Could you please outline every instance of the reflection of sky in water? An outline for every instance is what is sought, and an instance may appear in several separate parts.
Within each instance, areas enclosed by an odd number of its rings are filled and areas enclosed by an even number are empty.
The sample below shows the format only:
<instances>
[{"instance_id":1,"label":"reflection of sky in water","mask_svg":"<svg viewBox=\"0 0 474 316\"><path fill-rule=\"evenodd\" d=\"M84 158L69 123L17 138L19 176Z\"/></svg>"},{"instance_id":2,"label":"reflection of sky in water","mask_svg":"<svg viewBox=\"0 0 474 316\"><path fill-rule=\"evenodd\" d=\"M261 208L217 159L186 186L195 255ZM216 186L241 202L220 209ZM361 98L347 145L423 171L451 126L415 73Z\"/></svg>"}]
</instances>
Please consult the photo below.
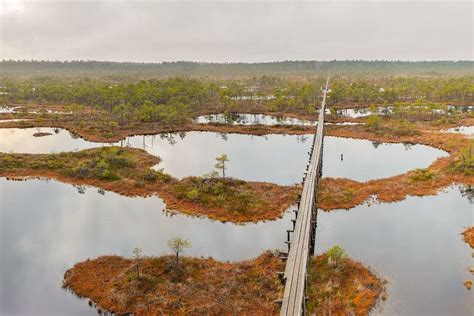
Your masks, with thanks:
<instances>
[{"instance_id":1,"label":"reflection of sky in water","mask_svg":"<svg viewBox=\"0 0 474 316\"><path fill-rule=\"evenodd\" d=\"M315 121L304 120L295 118L284 117L280 117L268 115L258 114L252 114L238 113L225 115L221 113L222 114L212 114L208 115L200 116L195 119L196 123L204 124L209 123L223 123L238 125L254 125L258 124L265 125L302 125L306 126L311 125L316 125Z\"/></svg>"},{"instance_id":2,"label":"reflection of sky in water","mask_svg":"<svg viewBox=\"0 0 474 316\"><path fill-rule=\"evenodd\" d=\"M243 180L264 181L282 184L292 184L300 181L308 158L312 135L276 135L258 136L234 134L223 134L207 132L190 132L186 133L149 136L134 136L116 144L146 149L149 153L161 157L162 161L155 167L164 168L165 172L179 178L192 175L202 175L214 170L215 157L225 153L230 157L227 174ZM359 140L330 137L325 137L323 176L328 177L344 177L362 181L396 175L414 168L427 167L437 158L447 154L431 147L419 145L387 144L379 144L365 140ZM77 150L99 146L102 144L85 141L79 138L73 139L68 131L61 130L56 134L52 128L33 128L31 129L0 129L0 152L14 152L45 153ZM36 131L50 132L54 135L42 137L32 137ZM341 153L345 157L341 162Z\"/></svg>"},{"instance_id":3,"label":"reflection of sky in water","mask_svg":"<svg viewBox=\"0 0 474 316\"><path fill-rule=\"evenodd\" d=\"M0 314L32 314L55 315L94 313L86 304L60 289L63 272L79 261L105 254L129 255L132 247L141 246L147 255L167 253L166 240L179 234L191 241L193 246L187 253L198 256L211 256L223 260L235 260L254 257L265 249L283 248L291 215L287 213L283 219L259 224L235 225L178 215L171 217L162 212L164 205L159 198L130 198L107 192L102 196L93 188L87 188L85 194L80 195L74 187L52 181L47 183L36 180L17 182L0 179ZM435 197L411 198L399 203L356 207L353 211L320 212L318 220L317 251L321 252L335 244L340 244L355 258L371 266L379 274L390 278L389 299L384 305L385 314L472 314L472 293L464 289L462 282L469 277L470 250L458 234L473 221L472 205L454 189ZM199 175L211 171L216 156L226 152L230 158L228 174L242 179L271 181L285 184L300 181L308 156L311 136L272 135L261 137L246 135L191 132L183 134L130 137L120 144L142 148L164 159L159 166L175 176ZM428 166L435 158L445 155L442 151L421 145L379 144L368 141L325 137L323 176L346 177L362 180L398 174L412 168ZM102 145L73 138L66 130L34 129L0 129L0 151L43 153L78 150ZM36 138L31 135L38 131L54 133L50 136Z\"/></svg>"},{"instance_id":4,"label":"reflection of sky in water","mask_svg":"<svg viewBox=\"0 0 474 316\"><path fill-rule=\"evenodd\" d=\"M340 116L344 116L353 118L362 117L374 114L381 115L387 115L392 113L396 110L391 106L386 107L377 107L376 113L374 113L367 108L360 108L336 109L336 115ZM453 112L459 112L464 113L473 111L474 107L472 106L448 106L448 114L451 114ZM418 111L422 108L418 107L405 107L405 111ZM437 113L444 114L446 110L440 109L432 109L432 113ZM331 109L326 109L326 113L330 114Z\"/></svg>"},{"instance_id":5,"label":"reflection of sky in water","mask_svg":"<svg viewBox=\"0 0 474 316\"><path fill-rule=\"evenodd\" d=\"M370 206L364 205L348 211L337 211L329 213L320 212L318 216L318 224L316 242L316 252L322 252L337 243L345 248L350 256L370 266L378 275L389 278L387 302L383 303L384 315L474 315L473 292L465 289L463 285L464 280L472 277L468 270L473 264L470 247L462 241L461 233L466 226L472 225L474 217L474 209L467 198L462 198L457 189L449 189L437 196L420 197L411 197L398 203L374 205Z\"/></svg>"},{"instance_id":6,"label":"reflection of sky in water","mask_svg":"<svg viewBox=\"0 0 474 316\"><path fill-rule=\"evenodd\" d=\"M421 145L393 144L373 142L366 140L357 140L344 138L330 137L324 137L323 177L348 178L363 181L378 178L383 178L403 173L414 168L421 168L429 166L436 158L447 156L448 154L432 147ZM344 159L341 162L341 153Z\"/></svg>"},{"instance_id":7,"label":"reflection of sky in water","mask_svg":"<svg viewBox=\"0 0 474 316\"><path fill-rule=\"evenodd\" d=\"M0 106L0 113L14 113L16 108L18 107L16 107Z\"/></svg>"},{"instance_id":8,"label":"reflection of sky in water","mask_svg":"<svg viewBox=\"0 0 474 316\"><path fill-rule=\"evenodd\" d=\"M52 181L47 183L37 180L21 182L0 179L0 303L0 314L55 315L94 313L86 304L60 288L63 273L75 263L104 254L131 255L132 247L141 246L147 255L157 255L169 252L166 243L168 239L177 235L188 238L193 246L186 253L197 256L210 256L222 260L235 260L254 257L266 249L285 249L286 230L291 226L290 213L280 220L248 225L225 224L181 215L168 216L162 212L163 204L159 198L130 198L107 192L102 196L93 188L87 188L84 194L79 194L73 186ZM471 250L462 240L459 232L472 223L473 206L453 188L435 197L410 198L400 203L360 206L350 211L320 212L318 217L317 254L336 244L343 246L351 256L370 266L380 275L389 277L390 283L388 287L389 299L384 305L386 315L399 314L424 315L468 315L472 310L472 293L463 288L462 282L469 277L468 266L472 265Z\"/></svg>"},{"instance_id":9,"label":"reflection of sky in water","mask_svg":"<svg viewBox=\"0 0 474 316\"><path fill-rule=\"evenodd\" d=\"M474 137L474 126L459 126L461 127L457 127L451 128L446 130L446 132L451 133L460 133L465 135L470 136L470 138Z\"/></svg>"},{"instance_id":10,"label":"reflection of sky in water","mask_svg":"<svg viewBox=\"0 0 474 316\"><path fill-rule=\"evenodd\" d=\"M13 122L27 121L31 119L1 119L0 117L0 123Z\"/></svg>"},{"instance_id":11,"label":"reflection of sky in water","mask_svg":"<svg viewBox=\"0 0 474 316\"><path fill-rule=\"evenodd\" d=\"M169 252L166 244L169 239L179 235L192 241L192 247L186 253L197 256L210 256L222 260L237 260L255 257L266 249L285 249L286 231L291 225L289 212L283 219L255 224L239 225L212 221L180 215L168 216L163 213L163 202L158 198L131 198L108 192L103 196L97 193L95 188L87 188L85 194L80 195L73 186L52 181L48 183L37 180L22 182L0 180L0 234L0 315L16 312L25 315L37 314L49 315L53 314L62 315L84 312L87 308L85 302L75 303L74 297L66 293L60 288L63 273L76 262L106 254L131 255L131 249L137 246L142 247L145 255L158 255Z\"/></svg>"}]
</instances>

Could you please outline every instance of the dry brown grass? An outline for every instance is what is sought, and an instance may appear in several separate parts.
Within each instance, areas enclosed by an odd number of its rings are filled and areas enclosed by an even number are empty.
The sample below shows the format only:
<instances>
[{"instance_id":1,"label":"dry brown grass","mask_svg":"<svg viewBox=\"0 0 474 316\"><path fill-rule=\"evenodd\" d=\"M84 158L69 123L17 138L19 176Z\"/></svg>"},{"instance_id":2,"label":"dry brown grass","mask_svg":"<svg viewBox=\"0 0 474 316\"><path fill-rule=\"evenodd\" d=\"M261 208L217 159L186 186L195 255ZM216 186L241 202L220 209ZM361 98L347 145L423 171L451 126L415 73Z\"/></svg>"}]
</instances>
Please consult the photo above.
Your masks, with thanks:
<instances>
[{"instance_id":1,"label":"dry brown grass","mask_svg":"<svg viewBox=\"0 0 474 316\"><path fill-rule=\"evenodd\" d=\"M351 260L350 258L344 258L335 266L330 265L326 253L313 258L309 265L308 293L309 297L308 304L308 310L310 314L321 315L332 315L336 316L351 315L368 315L370 310L374 307L379 297L384 291L384 286L382 281L367 268L359 262Z\"/></svg>"},{"instance_id":2,"label":"dry brown grass","mask_svg":"<svg viewBox=\"0 0 474 316\"><path fill-rule=\"evenodd\" d=\"M183 257L180 261L180 267L175 266L175 256L147 257L139 261L140 279L136 273L136 260L115 256L105 256L78 263L64 274L63 286L71 290L78 296L88 298L97 304L98 309L120 313L134 313L138 315L159 315L164 314L185 315L277 315L280 307L274 302L283 295L283 286L276 273L284 270L284 264L275 253L268 251L254 259L240 262L219 262L210 258ZM345 258L335 267L328 264L328 258L326 254L313 258L309 265L308 291L309 295L308 306L310 312L321 315L330 310L333 315L349 315L352 311L357 315L367 315L384 291L383 282L361 263Z\"/></svg>"},{"instance_id":3,"label":"dry brown grass","mask_svg":"<svg viewBox=\"0 0 474 316\"><path fill-rule=\"evenodd\" d=\"M282 286L275 272L283 271L283 262L269 251L252 260L232 263L217 261L213 259L202 259L190 257L181 257L179 269L175 265L173 256L150 257L140 260L140 278L136 278L136 266L134 260L115 256L105 256L79 263L65 273L63 285L79 296L89 298L103 309L117 313L133 313L137 315L160 315L164 314L185 315L272 315L278 314L279 306L273 302L279 297Z\"/></svg>"},{"instance_id":4,"label":"dry brown grass","mask_svg":"<svg viewBox=\"0 0 474 316\"><path fill-rule=\"evenodd\" d=\"M467 227L463 233L462 232L463 240L467 243L468 243L470 247L474 249L474 228L472 225L471 227Z\"/></svg>"}]
</instances>

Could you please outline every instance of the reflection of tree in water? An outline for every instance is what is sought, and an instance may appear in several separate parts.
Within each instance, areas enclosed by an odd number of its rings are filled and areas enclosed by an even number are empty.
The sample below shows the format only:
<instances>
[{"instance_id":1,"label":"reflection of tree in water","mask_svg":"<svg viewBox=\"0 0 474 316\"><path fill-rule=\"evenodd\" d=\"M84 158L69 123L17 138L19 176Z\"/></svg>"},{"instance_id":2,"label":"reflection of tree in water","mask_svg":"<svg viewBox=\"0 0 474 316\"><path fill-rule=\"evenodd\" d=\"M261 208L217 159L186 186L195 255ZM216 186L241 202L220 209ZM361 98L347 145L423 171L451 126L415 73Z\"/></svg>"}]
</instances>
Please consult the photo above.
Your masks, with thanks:
<instances>
[{"instance_id":1,"label":"reflection of tree in water","mask_svg":"<svg viewBox=\"0 0 474 316\"><path fill-rule=\"evenodd\" d=\"M277 123L278 124L285 124L286 122L285 118L281 116L273 116L273 117Z\"/></svg>"},{"instance_id":2,"label":"reflection of tree in water","mask_svg":"<svg viewBox=\"0 0 474 316\"><path fill-rule=\"evenodd\" d=\"M413 145L414 144L408 143L403 143L403 147L404 146L406 151L408 150L412 150L411 149Z\"/></svg>"},{"instance_id":3,"label":"reflection of tree in water","mask_svg":"<svg viewBox=\"0 0 474 316\"><path fill-rule=\"evenodd\" d=\"M220 136L222 140L227 141L228 141L228 137L227 133L219 133L219 137Z\"/></svg>"},{"instance_id":4,"label":"reflection of tree in water","mask_svg":"<svg viewBox=\"0 0 474 316\"><path fill-rule=\"evenodd\" d=\"M364 115L369 113L370 111L369 112L367 108L354 108L354 113L361 115Z\"/></svg>"},{"instance_id":5,"label":"reflection of tree in water","mask_svg":"<svg viewBox=\"0 0 474 316\"><path fill-rule=\"evenodd\" d=\"M309 137L305 135L297 135L297 142L300 143L305 143L308 139Z\"/></svg>"},{"instance_id":6,"label":"reflection of tree in water","mask_svg":"<svg viewBox=\"0 0 474 316\"><path fill-rule=\"evenodd\" d=\"M130 138L128 137L120 141L120 147L131 147Z\"/></svg>"},{"instance_id":7,"label":"reflection of tree in water","mask_svg":"<svg viewBox=\"0 0 474 316\"><path fill-rule=\"evenodd\" d=\"M372 141L372 144L375 149L377 149L382 143L383 142L377 141Z\"/></svg>"},{"instance_id":8,"label":"reflection of tree in water","mask_svg":"<svg viewBox=\"0 0 474 316\"><path fill-rule=\"evenodd\" d=\"M389 107L379 107L378 110L379 114L386 115L390 114L391 112L391 108Z\"/></svg>"},{"instance_id":9,"label":"reflection of tree in water","mask_svg":"<svg viewBox=\"0 0 474 316\"><path fill-rule=\"evenodd\" d=\"M233 124L234 122L245 121L245 120L244 116L238 113L224 112L223 116L225 124Z\"/></svg>"},{"instance_id":10,"label":"reflection of tree in water","mask_svg":"<svg viewBox=\"0 0 474 316\"><path fill-rule=\"evenodd\" d=\"M474 204L474 187L471 185L459 185L458 187L460 192L462 196L467 198L470 203Z\"/></svg>"},{"instance_id":11,"label":"reflection of tree in water","mask_svg":"<svg viewBox=\"0 0 474 316\"><path fill-rule=\"evenodd\" d=\"M86 190L86 187L83 185L73 185L77 190L79 194L84 194Z\"/></svg>"},{"instance_id":12,"label":"reflection of tree in water","mask_svg":"<svg viewBox=\"0 0 474 316\"><path fill-rule=\"evenodd\" d=\"M212 122L216 122L215 121L217 117L217 115L211 114L207 115L206 114L205 119L206 123Z\"/></svg>"},{"instance_id":13,"label":"reflection of tree in water","mask_svg":"<svg viewBox=\"0 0 474 316\"><path fill-rule=\"evenodd\" d=\"M177 141L175 138L177 134L175 133L164 133L159 135L162 140L166 140L170 145L174 145L178 142ZM180 137L182 136L178 134L179 138Z\"/></svg>"}]
</instances>

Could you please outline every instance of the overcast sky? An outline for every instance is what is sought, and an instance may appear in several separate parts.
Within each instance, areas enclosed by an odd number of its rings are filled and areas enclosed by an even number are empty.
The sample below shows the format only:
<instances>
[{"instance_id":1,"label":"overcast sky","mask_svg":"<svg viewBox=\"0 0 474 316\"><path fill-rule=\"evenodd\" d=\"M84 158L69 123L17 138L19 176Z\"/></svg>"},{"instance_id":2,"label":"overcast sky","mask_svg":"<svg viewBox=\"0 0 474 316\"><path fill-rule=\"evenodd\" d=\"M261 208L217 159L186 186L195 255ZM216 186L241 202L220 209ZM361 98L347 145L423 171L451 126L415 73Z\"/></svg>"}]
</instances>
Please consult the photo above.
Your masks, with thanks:
<instances>
[{"instance_id":1,"label":"overcast sky","mask_svg":"<svg viewBox=\"0 0 474 316\"><path fill-rule=\"evenodd\" d=\"M0 59L95 60L154 62L182 60L226 62L242 61L247 62L285 60L375 59L420 60L473 60L473 5L471 1L457 2L447 0L443 2L427 1L324 1L312 2L290 1L285 2L269 1L260 2L212 1L90 1L47 1L0 0Z\"/></svg>"}]
</instances>

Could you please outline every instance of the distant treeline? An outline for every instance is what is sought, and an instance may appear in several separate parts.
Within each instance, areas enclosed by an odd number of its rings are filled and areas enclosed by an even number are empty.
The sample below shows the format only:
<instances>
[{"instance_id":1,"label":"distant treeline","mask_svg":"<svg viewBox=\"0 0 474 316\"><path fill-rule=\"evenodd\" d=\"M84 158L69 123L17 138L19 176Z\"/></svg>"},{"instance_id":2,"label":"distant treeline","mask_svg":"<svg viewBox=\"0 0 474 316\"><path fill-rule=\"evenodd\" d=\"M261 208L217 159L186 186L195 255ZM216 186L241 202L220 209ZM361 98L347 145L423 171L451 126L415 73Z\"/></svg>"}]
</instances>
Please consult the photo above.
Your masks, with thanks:
<instances>
[{"instance_id":1,"label":"distant treeline","mask_svg":"<svg viewBox=\"0 0 474 316\"><path fill-rule=\"evenodd\" d=\"M29 79L0 79L0 104L12 104L27 103L46 104L50 103L70 105L72 113L79 112L84 106L111 114L122 124L138 119L145 122L164 122L168 124L183 122L199 113L235 111L246 109L251 106L253 110L313 114L321 96L321 88L325 82L325 77L302 81L296 81L289 78L264 76L245 79L234 79L213 81L182 77L173 77L162 79L141 80L134 83L114 83L104 80L85 78L75 79L42 77ZM433 78L404 77L371 79L359 78L348 79L340 76L334 76L331 80L329 96L329 105L347 104L390 104L402 101L412 102L417 101L426 103L433 102L470 104L474 103L474 76Z\"/></svg>"},{"instance_id":2,"label":"distant treeline","mask_svg":"<svg viewBox=\"0 0 474 316\"><path fill-rule=\"evenodd\" d=\"M407 76L411 75L424 76L457 76L474 74L474 61L427 61L419 62L397 61L364 61L360 60L350 61L291 61L256 63L203 63L182 61L174 62L152 63L113 62L93 61L24 61L2 60L0 64L0 76L54 76L77 77L83 76L102 77L135 77L141 79L177 76L208 77L242 77L267 75L274 76L324 76L329 73L346 76Z\"/></svg>"}]
</instances>

